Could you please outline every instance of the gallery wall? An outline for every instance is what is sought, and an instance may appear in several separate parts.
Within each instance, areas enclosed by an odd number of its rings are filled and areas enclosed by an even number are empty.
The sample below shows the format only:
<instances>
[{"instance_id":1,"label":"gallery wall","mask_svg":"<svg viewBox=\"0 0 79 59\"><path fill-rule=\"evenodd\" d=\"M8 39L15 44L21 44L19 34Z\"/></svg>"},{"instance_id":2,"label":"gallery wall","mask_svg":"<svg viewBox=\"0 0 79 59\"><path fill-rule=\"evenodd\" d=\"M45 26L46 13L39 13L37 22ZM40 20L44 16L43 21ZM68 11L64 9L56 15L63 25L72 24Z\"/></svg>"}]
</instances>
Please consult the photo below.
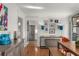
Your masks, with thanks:
<instances>
[{"instance_id":1,"label":"gallery wall","mask_svg":"<svg viewBox=\"0 0 79 59\"><path fill-rule=\"evenodd\" d=\"M28 18L30 18L30 20L32 20L33 21L34 19L35 23L34 23L36 27L36 30L37 30L37 34L35 35L35 39L37 39L38 42L38 47L40 42L40 36L50 36L50 35L60 36L61 34L60 30L56 29L56 33L55 34L49 34L49 31L46 32L45 31L40 30L41 29L41 25L44 24L44 20L54 19L55 20L55 19L58 19L60 22L58 24L63 25L63 31L62 31L62 35L69 38L69 27L68 27L69 26L68 17L65 17L65 16L63 17L62 16L59 16L57 17L56 15L53 15L53 13L52 12L50 13L49 12L47 14L45 14L42 12L42 14L38 12L37 14L35 14L33 13L33 15L31 13L30 16ZM50 15L51 14L51 15ZM36 24L35 23L36 23Z\"/></svg>"}]
</instances>

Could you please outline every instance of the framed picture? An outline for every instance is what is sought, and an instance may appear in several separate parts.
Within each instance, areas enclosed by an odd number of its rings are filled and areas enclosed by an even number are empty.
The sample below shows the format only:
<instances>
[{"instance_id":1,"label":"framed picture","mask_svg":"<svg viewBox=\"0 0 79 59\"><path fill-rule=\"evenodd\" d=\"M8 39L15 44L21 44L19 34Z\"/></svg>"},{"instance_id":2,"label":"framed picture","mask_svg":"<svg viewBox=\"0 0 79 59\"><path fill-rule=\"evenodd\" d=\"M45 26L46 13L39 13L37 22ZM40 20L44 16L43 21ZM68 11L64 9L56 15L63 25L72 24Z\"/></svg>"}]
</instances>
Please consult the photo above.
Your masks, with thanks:
<instances>
[{"instance_id":1,"label":"framed picture","mask_svg":"<svg viewBox=\"0 0 79 59\"><path fill-rule=\"evenodd\" d=\"M2 4L0 4L0 31L4 31L7 30L8 24L8 8Z\"/></svg>"},{"instance_id":2,"label":"framed picture","mask_svg":"<svg viewBox=\"0 0 79 59\"><path fill-rule=\"evenodd\" d=\"M56 24L55 23L51 23L50 25L49 23L49 34L55 34L55 29L56 25L55 27Z\"/></svg>"},{"instance_id":3,"label":"framed picture","mask_svg":"<svg viewBox=\"0 0 79 59\"><path fill-rule=\"evenodd\" d=\"M41 30L44 30L45 26L43 25L41 25Z\"/></svg>"},{"instance_id":4,"label":"framed picture","mask_svg":"<svg viewBox=\"0 0 79 59\"><path fill-rule=\"evenodd\" d=\"M55 19L55 23L58 23L60 21L56 20Z\"/></svg>"},{"instance_id":5,"label":"framed picture","mask_svg":"<svg viewBox=\"0 0 79 59\"><path fill-rule=\"evenodd\" d=\"M57 27L60 28L58 29L63 30L63 26L62 25Z\"/></svg>"},{"instance_id":6,"label":"framed picture","mask_svg":"<svg viewBox=\"0 0 79 59\"><path fill-rule=\"evenodd\" d=\"M53 22L53 19L50 19L50 22Z\"/></svg>"},{"instance_id":7,"label":"framed picture","mask_svg":"<svg viewBox=\"0 0 79 59\"><path fill-rule=\"evenodd\" d=\"M49 30L49 34L55 34L55 28L50 28Z\"/></svg>"},{"instance_id":8,"label":"framed picture","mask_svg":"<svg viewBox=\"0 0 79 59\"><path fill-rule=\"evenodd\" d=\"M48 31L48 28L45 28L45 31Z\"/></svg>"}]
</instances>

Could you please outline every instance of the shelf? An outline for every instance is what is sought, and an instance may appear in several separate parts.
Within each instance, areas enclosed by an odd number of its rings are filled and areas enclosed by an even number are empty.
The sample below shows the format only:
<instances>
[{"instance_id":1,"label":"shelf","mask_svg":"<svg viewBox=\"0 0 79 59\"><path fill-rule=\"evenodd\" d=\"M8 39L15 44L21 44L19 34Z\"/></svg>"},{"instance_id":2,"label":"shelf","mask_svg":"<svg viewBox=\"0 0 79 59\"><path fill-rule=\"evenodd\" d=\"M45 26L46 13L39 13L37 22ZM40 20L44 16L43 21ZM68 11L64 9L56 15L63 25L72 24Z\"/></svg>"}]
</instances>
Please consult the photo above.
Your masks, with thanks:
<instances>
[{"instance_id":1,"label":"shelf","mask_svg":"<svg viewBox=\"0 0 79 59\"><path fill-rule=\"evenodd\" d=\"M79 26L72 26L75 27L79 27Z\"/></svg>"},{"instance_id":2,"label":"shelf","mask_svg":"<svg viewBox=\"0 0 79 59\"><path fill-rule=\"evenodd\" d=\"M75 15L72 17L72 35L71 33L72 37L72 39L74 42L77 38L78 36L79 38L79 22L76 21L79 19L79 13Z\"/></svg>"}]
</instances>

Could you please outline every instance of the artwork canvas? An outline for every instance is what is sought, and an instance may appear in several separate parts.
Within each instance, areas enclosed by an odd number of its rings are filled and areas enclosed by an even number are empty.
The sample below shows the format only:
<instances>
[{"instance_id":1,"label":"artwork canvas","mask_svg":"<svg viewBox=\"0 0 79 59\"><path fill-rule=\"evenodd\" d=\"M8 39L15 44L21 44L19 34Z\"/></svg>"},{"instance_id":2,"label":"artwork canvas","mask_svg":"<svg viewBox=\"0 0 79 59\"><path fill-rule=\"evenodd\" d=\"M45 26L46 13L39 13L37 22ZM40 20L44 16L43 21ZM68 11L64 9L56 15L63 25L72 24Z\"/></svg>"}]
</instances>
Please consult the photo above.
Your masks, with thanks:
<instances>
[{"instance_id":1,"label":"artwork canvas","mask_svg":"<svg viewBox=\"0 0 79 59\"><path fill-rule=\"evenodd\" d=\"M41 30L44 30L44 26L42 24L41 26Z\"/></svg>"},{"instance_id":2,"label":"artwork canvas","mask_svg":"<svg viewBox=\"0 0 79 59\"><path fill-rule=\"evenodd\" d=\"M0 31L6 31L7 30L8 20L8 8L2 4L0 4Z\"/></svg>"},{"instance_id":3,"label":"artwork canvas","mask_svg":"<svg viewBox=\"0 0 79 59\"><path fill-rule=\"evenodd\" d=\"M63 30L63 26L59 26L57 27L61 30Z\"/></svg>"},{"instance_id":4,"label":"artwork canvas","mask_svg":"<svg viewBox=\"0 0 79 59\"><path fill-rule=\"evenodd\" d=\"M50 28L49 30L49 34L55 34L55 28Z\"/></svg>"},{"instance_id":5,"label":"artwork canvas","mask_svg":"<svg viewBox=\"0 0 79 59\"><path fill-rule=\"evenodd\" d=\"M60 21L56 20L55 19L55 23L58 23Z\"/></svg>"},{"instance_id":6,"label":"artwork canvas","mask_svg":"<svg viewBox=\"0 0 79 59\"><path fill-rule=\"evenodd\" d=\"M49 34L55 34L55 29L56 25L55 27L56 24L55 23L51 23L50 25L49 23Z\"/></svg>"},{"instance_id":7,"label":"artwork canvas","mask_svg":"<svg viewBox=\"0 0 79 59\"><path fill-rule=\"evenodd\" d=\"M48 31L48 28L45 28L45 31Z\"/></svg>"},{"instance_id":8,"label":"artwork canvas","mask_svg":"<svg viewBox=\"0 0 79 59\"><path fill-rule=\"evenodd\" d=\"M50 19L50 22L53 22L53 19Z\"/></svg>"}]
</instances>

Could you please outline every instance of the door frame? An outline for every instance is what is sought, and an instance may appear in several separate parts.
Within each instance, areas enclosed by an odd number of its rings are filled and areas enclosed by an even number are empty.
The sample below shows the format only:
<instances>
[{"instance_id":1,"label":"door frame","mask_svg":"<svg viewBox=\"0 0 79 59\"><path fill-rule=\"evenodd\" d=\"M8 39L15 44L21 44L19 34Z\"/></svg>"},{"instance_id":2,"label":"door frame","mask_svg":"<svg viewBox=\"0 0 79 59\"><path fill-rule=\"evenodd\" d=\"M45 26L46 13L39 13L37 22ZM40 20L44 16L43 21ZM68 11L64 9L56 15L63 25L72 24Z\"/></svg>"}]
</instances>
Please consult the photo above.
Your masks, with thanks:
<instances>
[{"instance_id":1,"label":"door frame","mask_svg":"<svg viewBox=\"0 0 79 59\"><path fill-rule=\"evenodd\" d=\"M20 39L23 39L23 18L18 16L18 17L17 25L19 26L18 21L19 23L19 18L22 23L22 28L21 26L22 30L21 28L22 34L22 38ZM18 30L19 32L19 27ZM19 37L18 36L18 38L19 38Z\"/></svg>"}]
</instances>

